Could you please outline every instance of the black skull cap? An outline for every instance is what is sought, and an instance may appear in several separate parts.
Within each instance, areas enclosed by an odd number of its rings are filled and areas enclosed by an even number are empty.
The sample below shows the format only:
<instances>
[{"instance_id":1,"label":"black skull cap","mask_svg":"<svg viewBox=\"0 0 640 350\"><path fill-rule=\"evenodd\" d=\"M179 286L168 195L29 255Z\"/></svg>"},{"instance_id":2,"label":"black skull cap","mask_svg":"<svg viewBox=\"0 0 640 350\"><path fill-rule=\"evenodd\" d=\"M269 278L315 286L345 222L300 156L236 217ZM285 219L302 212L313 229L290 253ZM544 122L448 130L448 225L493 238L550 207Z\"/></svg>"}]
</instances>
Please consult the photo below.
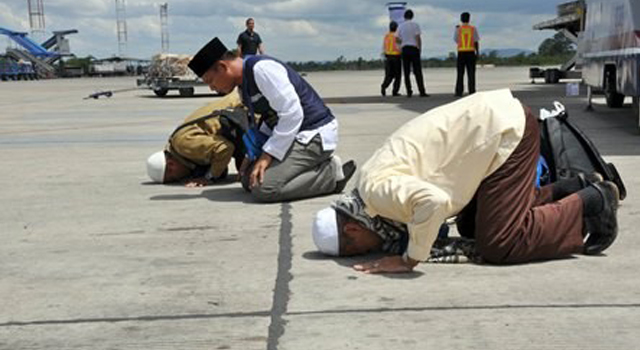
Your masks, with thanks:
<instances>
[{"instance_id":1,"label":"black skull cap","mask_svg":"<svg viewBox=\"0 0 640 350\"><path fill-rule=\"evenodd\" d=\"M218 61L219 61L228 50L224 44L220 41L218 37L215 37L203 47L196 54L189 63L188 66L197 76L202 77L206 72L210 68Z\"/></svg>"}]
</instances>

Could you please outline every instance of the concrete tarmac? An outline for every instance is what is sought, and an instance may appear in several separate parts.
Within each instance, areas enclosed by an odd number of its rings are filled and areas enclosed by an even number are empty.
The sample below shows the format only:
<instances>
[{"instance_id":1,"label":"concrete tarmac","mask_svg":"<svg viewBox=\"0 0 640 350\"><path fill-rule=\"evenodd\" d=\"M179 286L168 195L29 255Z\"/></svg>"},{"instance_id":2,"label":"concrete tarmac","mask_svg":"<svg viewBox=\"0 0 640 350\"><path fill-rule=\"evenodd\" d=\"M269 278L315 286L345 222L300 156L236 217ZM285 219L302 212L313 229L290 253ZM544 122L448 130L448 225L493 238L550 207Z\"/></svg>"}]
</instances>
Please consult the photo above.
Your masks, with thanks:
<instances>
[{"instance_id":1,"label":"concrete tarmac","mask_svg":"<svg viewBox=\"0 0 640 350\"><path fill-rule=\"evenodd\" d=\"M640 235L636 234L640 223L640 136L632 106L610 111L599 97L594 112L586 112L585 89L580 97L565 97L564 85L530 84L527 68L487 68L478 70L478 90L508 88L535 111L557 100L567 105L572 120L590 136L606 158L617 165L629 192L619 211L620 237L604 255L511 266L420 264L412 275L365 275L352 270L350 266L367 258L339 259L323 257L315 251L310 232L312 215L338 196L332 196L279 204L255 204L236 182L195 189L149 184L144 166L147 156L163 147L170 132L192 111L216 98L201 87L194 98L180 98L174 92L165 98L157 98L149 91L125 92L96 100L81 99L92 92L134 87L134 78L77 79L0 83L0 350L36 349L239 349L299 350L330 349L640 349ZM339 156L363 164L390 133L412 117L453 100L454 69L424 69L429 98L380 97L381 71L310 73L306 76L336 114L340 123Z\"/></svg>"}]
</instances>

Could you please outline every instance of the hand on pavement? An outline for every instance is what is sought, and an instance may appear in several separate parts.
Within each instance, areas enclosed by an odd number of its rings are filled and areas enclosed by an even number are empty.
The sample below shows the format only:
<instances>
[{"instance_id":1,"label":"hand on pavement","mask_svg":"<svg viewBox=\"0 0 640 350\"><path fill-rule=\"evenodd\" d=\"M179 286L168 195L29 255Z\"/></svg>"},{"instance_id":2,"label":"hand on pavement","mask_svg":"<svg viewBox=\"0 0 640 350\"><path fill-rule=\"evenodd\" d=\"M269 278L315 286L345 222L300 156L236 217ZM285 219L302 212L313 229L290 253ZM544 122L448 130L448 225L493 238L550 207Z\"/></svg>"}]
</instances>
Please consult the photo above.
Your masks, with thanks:
<instances>
[{"instance_id":1,"label":"hand on pavement","mask_svg":"<svg viewBox=\"0 0 640 350\"><path fill-rule=\"evenodd\" d=\"M190 188L201 187L207 186L209 183L209 181L203 177L199 178L190 179L185 182L185 186Z\"/></svg>"},{"instance_id":2,"label":"hand on pavement","mask_svg":"<svg viewBox=\"0 0 640 350\"><path fill-rule=\"evenodd\" d=\"M354 265L353 267L355 270L370 274L383 273L405 273L412 272L414 267L419 263L411 258L406 263L400 255L395 256L385 257L375 261L371 262L363 263Z\"/></svg>"}]
</instances>

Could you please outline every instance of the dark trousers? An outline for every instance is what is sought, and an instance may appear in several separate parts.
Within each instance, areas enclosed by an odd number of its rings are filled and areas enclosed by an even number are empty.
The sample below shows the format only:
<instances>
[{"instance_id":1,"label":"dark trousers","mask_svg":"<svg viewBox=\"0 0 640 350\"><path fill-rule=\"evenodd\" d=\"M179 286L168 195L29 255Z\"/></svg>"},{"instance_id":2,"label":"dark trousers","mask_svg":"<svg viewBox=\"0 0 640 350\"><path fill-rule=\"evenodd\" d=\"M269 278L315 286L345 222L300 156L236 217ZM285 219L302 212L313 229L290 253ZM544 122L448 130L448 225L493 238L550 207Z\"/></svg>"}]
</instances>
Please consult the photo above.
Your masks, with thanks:
<instances>
[{"instance_id":1,"label":"dark trousers","mask_svg":"<svg viewBox=\"0 0 640 350\"><path fill-rule=\"evenodd\" d=\"M393 80L393 91L392 91L394 95L398 94L400 88L401 80L402 63L400 55L386 55L385 66L385 75L384 80L382 84L382 89L385 90L391 83Z\"/></svg>"},{"instance_id":2,"label":"dark trousers","mask_svg":"<svg viewBox=\"0 0 640 350\"><path fill-rule=\"evenodd\" d=\"M469 52L458 52L457 59L457 77L455 90L455 94L459 96L463 95L464 89L464 85L463 81L465 70L467 71L468 83L468 91L470 95L476 92L475 85L476 57L475 52L471 51Z\"/></svg>"},{"instance_id":3,"label":"dark trousers","mask_svg":"<svg viewBox=\"0 0 640 350\"><path fill-rule=\"evenodd\" d=\"M402 48L402 58L405 82L406 92L408 96L412 95L412 90L410 76L411 70L413 67L414 74L416 79L416 83L418 87L420 94L426 94L423 78L420 54L420 50L416 47L412 46L406 46Z\"/></svg>"},{"instance_id":4,"label":"dark trousers","mask_svg":"<svg viewBox=\"0 0 640 350\"><path fill-rule=\"evenodd\" d=\"M553 197L552 184L539 189L535 188L534 180L539 152L539 129L537 120L527 108L526 126L523 138L520 143L502 166L482 182L473 200L458 214L458 228L461 235L468 237L475 236L477 253L488 263L518 263L566 257L583 251L583 206L581 198L575 193L557 201Z\"/></svg>"}]
</instances>

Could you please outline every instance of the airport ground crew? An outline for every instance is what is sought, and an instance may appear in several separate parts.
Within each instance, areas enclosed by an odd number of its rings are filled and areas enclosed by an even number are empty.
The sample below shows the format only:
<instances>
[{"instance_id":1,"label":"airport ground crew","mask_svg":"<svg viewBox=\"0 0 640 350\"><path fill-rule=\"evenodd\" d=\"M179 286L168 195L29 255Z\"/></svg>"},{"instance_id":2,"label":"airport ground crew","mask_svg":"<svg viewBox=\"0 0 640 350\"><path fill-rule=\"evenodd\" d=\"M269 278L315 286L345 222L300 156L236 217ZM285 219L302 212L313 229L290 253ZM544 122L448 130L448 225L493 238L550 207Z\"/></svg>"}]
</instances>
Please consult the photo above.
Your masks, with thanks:
<instances>
[{"instance_id":1,"label":"airport ground crew","mask_svg":"<svg viewBox=\"0 0 640 350\"><path fill-rule=\"evenodd\" d=\"M357 188L369 217L380 217L406 224L409 238L405 254L386 257L369 263L355 265L354 269L370 273L411 271L418 262L427 259L440 227L447 218L458 216L458 228L462 236L475 238L475 252L485 263L510 264L566 257L577 253L598 254L610 246L617 236L618 189L614 183L602 180L601 176L578 177L551 185L540 190L535 187L536 166L539 154L540 138L537 118L505 89L476 94L430 111L410 121L391 135L362 168ZM384 242L372 232L356 234L359 227L346 227L351 220L346 220L333 209L325 209L317 214L314 224L314 235L321 234L322 251L337 255L355 247L361 253L378 248Z\"/></svg>"},{"instance_id":2,"label":"airport ground crew","mask_svg":"<svg viewBox=\"0 0 640 350\"><path fill-rule=\"evenodd\" d=\"M164 150L155 153L148 158L147 163L148 174L155 183L168 183L185 180L188 187L195 187L204 186L225 178L228 172L228 165L233 157L238 169L243 159L245 152L242 140L242 122L247 120L247 111L243 107L238 91L233 91L221 99L198 109L194 112L172 133ZM209 117L216 111L224 111L225 116L219 116Z\"/></svg>"},{"instance_id":3,"label":"airport ground crew","mask_svg":"<svg viewBox=\"0 0 640 350\"><path fill-rule=\"evenodd\" d=\"M392 21L389 26L389 32L384 36L383 43L383 53L385 56L385 76L381 88L381 92L382 96L386 96L386 88L393 82L392 96L398 96L401 82L402 65L401 52L398 46L395 34L398 26L396 22Z\"/></svg>"},{"instance_id":4,"label":"airport ground crew","mask_svg":"<svg viewBox=\"0 0 640 350\"><path fill-rule=\"evenodd\" d=\"M457 76L455 90L455 96L462 97L464 89L463 77L466 69L468 80L468 90L469 94L475 93L476 89L475 72L476 74L476 63L479 52L479 36L477 28L469 24L470 16L468 12L461 13L461 24L456 26L454 34L454 41L457 45Z\"/></svg>"},{"instance_id":5,"label":"airport ground crew","mask_svg":"<svg viewBox=\"0 0 640 350\"><path fill-rule=\"evenodd\" d=\"M248 134L260 133L264 139L259 148L261 152L248 171L242 166L243 181L257 201L268 202L285 201L341 192L355 171L355 163L351 161L344 164L333 153L338 141L338 123L331 111L313 89L300 75L287 65L273 58L262 55L240 58L231 53L218 38L214 38L199 51L189 63L189 67L213 90L226 93L239 86L242 93L243 104L248 108L250 117L256 112L262 116L260 124L252 128Z\"/></svg>"}]
</instances>

